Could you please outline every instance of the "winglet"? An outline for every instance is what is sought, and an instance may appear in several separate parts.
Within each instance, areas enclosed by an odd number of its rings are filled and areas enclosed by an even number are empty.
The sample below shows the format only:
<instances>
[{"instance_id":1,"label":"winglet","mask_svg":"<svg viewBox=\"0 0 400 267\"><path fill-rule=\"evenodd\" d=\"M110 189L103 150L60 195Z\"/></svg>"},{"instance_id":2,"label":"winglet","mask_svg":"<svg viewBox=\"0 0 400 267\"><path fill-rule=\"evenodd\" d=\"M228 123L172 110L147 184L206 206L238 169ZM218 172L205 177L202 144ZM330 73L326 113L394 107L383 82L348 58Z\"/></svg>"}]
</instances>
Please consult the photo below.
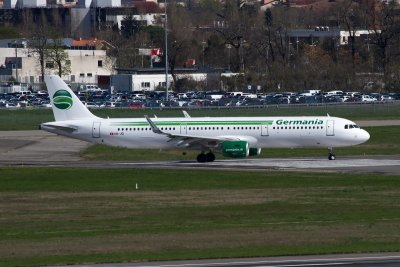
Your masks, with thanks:
<instances>
[{"instance_id":1,"label":"winglet","mask_svg":"<svg viewBox=\"0 0 400 267\"><path fill-rule=\"evenodd\" d=\"M166 134L160 130L150 118L146 115L144 116L150 125L151 128L154 133L161 134Z\"/></svg>"}]
</instances>

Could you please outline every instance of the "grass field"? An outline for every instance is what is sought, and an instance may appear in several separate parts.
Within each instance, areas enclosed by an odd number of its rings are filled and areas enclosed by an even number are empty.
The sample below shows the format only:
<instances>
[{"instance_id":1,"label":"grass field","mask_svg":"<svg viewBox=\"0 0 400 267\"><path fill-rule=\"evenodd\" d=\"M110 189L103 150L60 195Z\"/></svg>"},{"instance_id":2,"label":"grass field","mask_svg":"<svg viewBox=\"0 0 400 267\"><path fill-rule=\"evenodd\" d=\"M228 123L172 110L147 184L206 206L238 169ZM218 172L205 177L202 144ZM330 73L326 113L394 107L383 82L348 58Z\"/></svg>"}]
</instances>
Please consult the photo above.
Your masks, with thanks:
<instances>
[{"instance_id":1,"label":"grass field","mask_svg":"<svg viewBox=\"0 0 400 267\"><path fill-rule=\"evenodd\" d=\"M123 160L136 161L163 160L194 160L198 153L198 151L171 149L164 150L134 149L118 148L101 145L94 145L83 151L81 155L85 158L91 160L114 160L125 161ZM342 148L336 148L335 151L338 157L352 155L393 155L400 154L400 140L399 136L400 126L386 126L384 127L366 127L365 129L370 133L371 137L367 143L357 146ZM258 158L279 157L299 157L308 156L327 157L328 153L327 149L308 148L288 149L269 149L267 148L262 150L262 154ZM217 158L222 159L222 154L217 154Z\"/></svg>"},{"instance_id":2,"label":"grass field","mask_svg":"<svg viewBox=\"0 0 400 267\"><path fill-rule=\"evenodd\" d=\"M347 105L306 106L269 106L265 108L237 109L214 109L188 110L192 116L283 116L302 115L317 116L319 115L324 116L328 113L332 116L344 117L352 120L381 119L400 119L400 102L398 103L369 104ZM12 110L0 109L0 130L29 130L38 129L38 125L44 122L53 121L54 118L51 110L45 109L30 109ZM181 110L141 110L119 109L97 109L91 111L98 116L105 118L109 116L110 118L133 117L143 117L145 114L151 116L155 114L159 117L183 117Z\"/></svg>"},{"instance_id":3,"label":"grass field","mask_svg":"<svg viewBox=\"0 0 400 267\"><path fill-rule=\"evenodd\" d=\"M141 261L154 260L214 258L359 252L400 251L400 181L399 176L359 175L320 173L197 171L118 169L91 170L86 169L2 168L0 174L0 266L65 264L80 263ZM135 190L136 183L140 189Z\"/></svg>"},{"instance_id":4,"label":"grass field","mask_svg":"<svg viewBox=\"0 0 400 267\"><path fill-rule=\"evenodd\" d=\"M158 260L265 256L363 252L400 251L400 178L395 176L319 173L207 171L124 169L81 169L27 168L0 168L0 266L31 266L63 264L120 262ZM370 141L363 145L335 150L337 155L351 155L400 154L399 126L367 127L371 135ZM194 159L197 152L188 151L184 156L181 150L135 150L94 146L82 153L88 159L119 160ZM16 111L0 110L0 130L24 130L35 129L40 122L53 120L51 110L20 110ZM327 110L303 109L280 109L191 111L192 116L226 116L287 115L324 115ZM400 114L399 106L363 106L364 108L329 110L332 115L355 119L398 119ZM315 156L324 157L328 151L317 149L265 149L261 157ZM145 114L163 116L182 116L181 111L168 111L158 112L122 110L95 110L96 114L103 117L140 117Z\"/></svg>"}]
</instances>

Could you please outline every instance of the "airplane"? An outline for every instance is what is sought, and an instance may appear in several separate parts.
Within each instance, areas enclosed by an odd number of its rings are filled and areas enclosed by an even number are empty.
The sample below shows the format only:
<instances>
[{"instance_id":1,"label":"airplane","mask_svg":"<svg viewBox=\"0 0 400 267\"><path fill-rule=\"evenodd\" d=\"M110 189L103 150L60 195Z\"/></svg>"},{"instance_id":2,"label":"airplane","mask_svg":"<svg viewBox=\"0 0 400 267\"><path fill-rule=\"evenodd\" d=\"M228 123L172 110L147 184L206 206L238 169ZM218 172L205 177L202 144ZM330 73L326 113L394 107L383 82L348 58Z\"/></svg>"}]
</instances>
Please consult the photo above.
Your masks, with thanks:
<instances>
[{"instance_id":1,"label":"airplane","mask_svg":"<svg viewBox=\"0 0 400 267\"><path fill-rule=\"evenodd\" d=\"M59 76L55 75L45 75L45 81L51 100L55 121L40 124L40 129L53 133L94 143L118 147L152 149L171 148L181 148L194 149L200 151L197 157L198 162L212 162L216 159L214 152L220 151L224 157L237 158L244 158L261 154L261 148L291 148L324 147L329 149L328 160L335 160L334 147L343 147L356 145L366 142L370 137L369 133L358 126L352 121L342 118L326 116L244 117L192 117L184 111L184 117L174 118L145 117L141 118L101 118L92 114Z\"/></svg>"}]
</instances>

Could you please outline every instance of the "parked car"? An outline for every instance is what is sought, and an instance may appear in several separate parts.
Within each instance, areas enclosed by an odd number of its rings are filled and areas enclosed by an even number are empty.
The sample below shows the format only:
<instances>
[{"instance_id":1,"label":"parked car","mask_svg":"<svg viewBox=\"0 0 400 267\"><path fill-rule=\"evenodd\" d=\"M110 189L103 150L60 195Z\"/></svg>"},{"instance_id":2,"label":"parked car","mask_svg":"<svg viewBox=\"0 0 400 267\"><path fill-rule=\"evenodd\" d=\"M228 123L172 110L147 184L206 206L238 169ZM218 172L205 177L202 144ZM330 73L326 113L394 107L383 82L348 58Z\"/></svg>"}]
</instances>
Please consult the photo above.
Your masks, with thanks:
<instances>
[{"instance_id":1,"label":"parked car","mask_svg":"<svg viewBox=\"0 0 400 267\"><path fill-rule=\"evenodd\" d=\"M144 108L144 104L141 102L133 102L131 103L127 106L131 109L134 109L135 110Z\"/></svg>"},{"instance_id":2,"label":"parked car","mask_svg":"<svg viewBox=\"0 0 400 267\"><path fill-rule=\"evenodd\" d=\"M361 101L364 102L372 102L377 101L377 99L373 97L372 97L369 95L362 95L361 97Z\"/></svg>"}]
</instances>

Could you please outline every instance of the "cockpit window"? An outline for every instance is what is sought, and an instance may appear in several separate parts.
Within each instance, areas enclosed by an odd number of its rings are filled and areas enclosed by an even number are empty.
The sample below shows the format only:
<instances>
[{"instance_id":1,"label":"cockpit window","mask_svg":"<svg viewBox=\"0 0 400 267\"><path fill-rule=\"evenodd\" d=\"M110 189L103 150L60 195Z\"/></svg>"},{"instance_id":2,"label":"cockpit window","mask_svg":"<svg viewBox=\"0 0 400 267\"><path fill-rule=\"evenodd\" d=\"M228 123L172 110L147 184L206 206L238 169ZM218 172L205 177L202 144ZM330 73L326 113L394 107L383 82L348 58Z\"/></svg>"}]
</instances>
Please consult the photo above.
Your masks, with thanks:
<instances>
[{"instance_id":1,"label":"cockpit window","mask_svg":"<svg viewBox=\"0 0 400 267\"><path fill-rule=\"evenodd\" d=\"M355 124L351 124L349 125L345 125L344 128L346 129L359 128L359 126Z\"/></svg>"}]
</instances>

